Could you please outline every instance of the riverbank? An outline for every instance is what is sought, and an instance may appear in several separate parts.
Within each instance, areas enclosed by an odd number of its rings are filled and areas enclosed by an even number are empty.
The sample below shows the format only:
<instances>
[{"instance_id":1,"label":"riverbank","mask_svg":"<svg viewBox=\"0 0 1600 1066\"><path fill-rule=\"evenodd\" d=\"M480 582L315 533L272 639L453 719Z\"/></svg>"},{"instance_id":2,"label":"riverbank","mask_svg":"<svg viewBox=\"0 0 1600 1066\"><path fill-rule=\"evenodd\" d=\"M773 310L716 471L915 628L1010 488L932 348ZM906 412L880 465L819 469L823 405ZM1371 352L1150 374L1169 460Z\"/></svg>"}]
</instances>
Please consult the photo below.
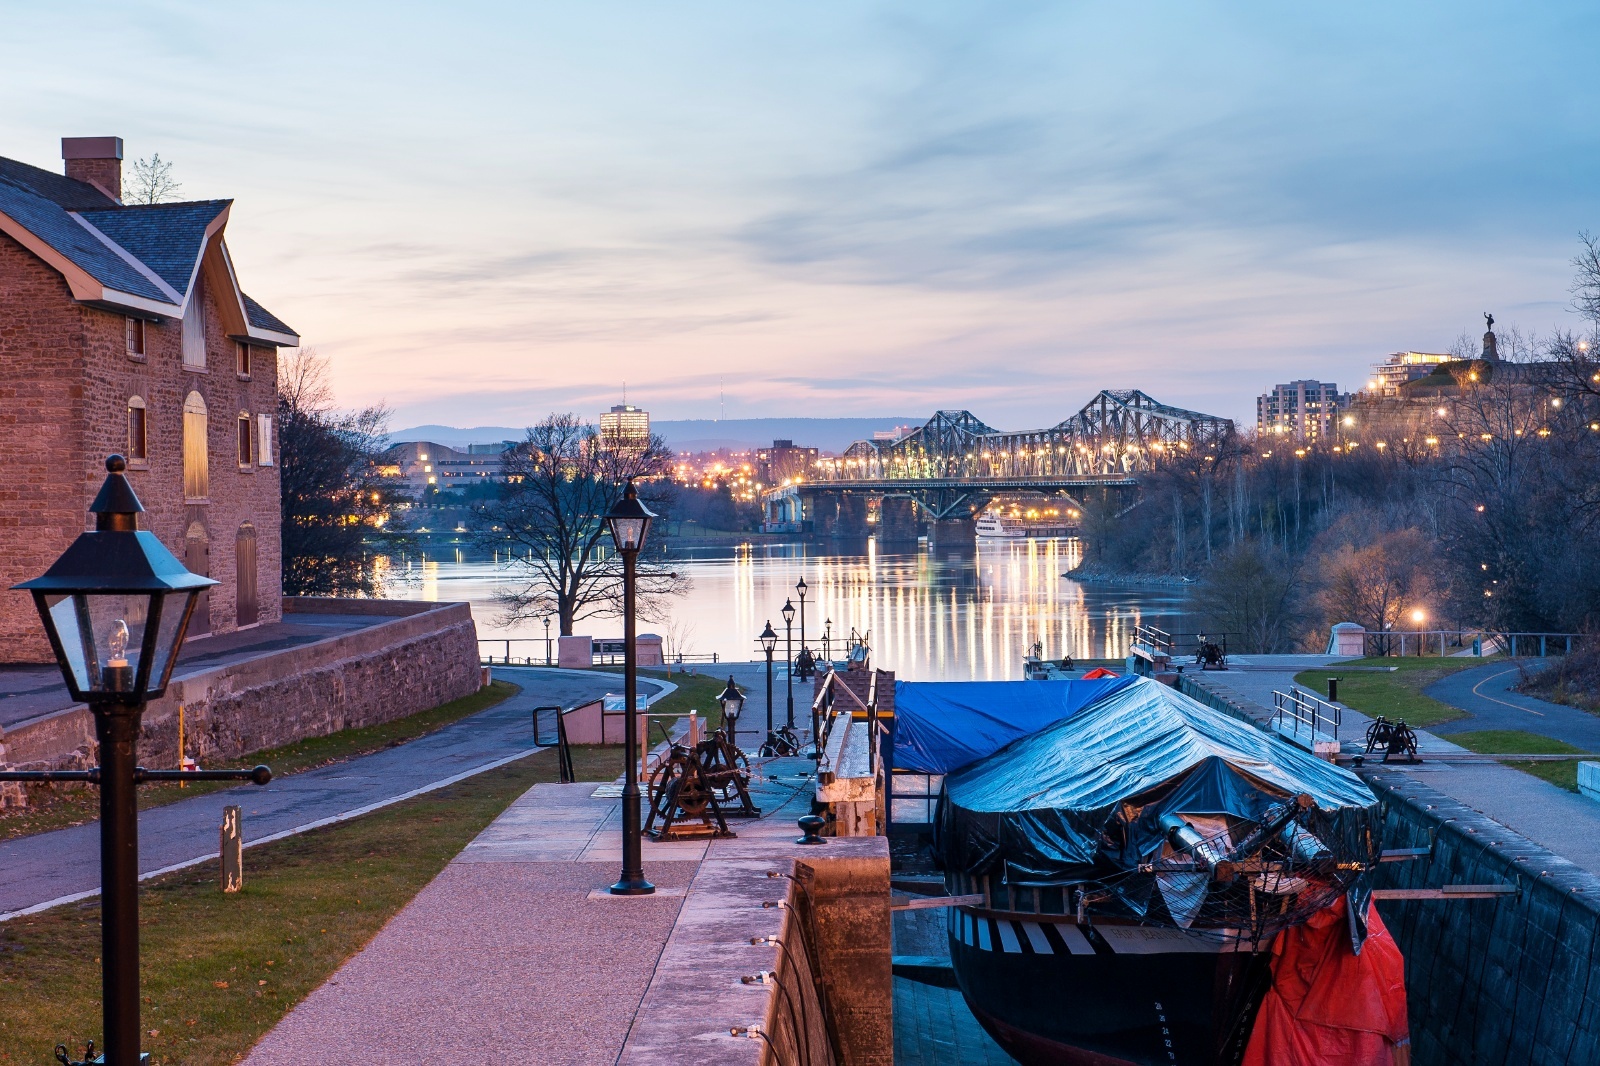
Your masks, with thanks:
<instances>
[{"instance_id":1,"label":"riverbank","mask_svg":"<svg viewBox=\"0 0 1600 1066\"><path fill-rule=\"evenodd\" d=\"M1121 587L1177 588L1184 589L1193 588L1195 580L1183 575L1147 573L1131 573L1082 565L1066 572L1062 576L1077 583Z\"/></svg>"}]
</instances>

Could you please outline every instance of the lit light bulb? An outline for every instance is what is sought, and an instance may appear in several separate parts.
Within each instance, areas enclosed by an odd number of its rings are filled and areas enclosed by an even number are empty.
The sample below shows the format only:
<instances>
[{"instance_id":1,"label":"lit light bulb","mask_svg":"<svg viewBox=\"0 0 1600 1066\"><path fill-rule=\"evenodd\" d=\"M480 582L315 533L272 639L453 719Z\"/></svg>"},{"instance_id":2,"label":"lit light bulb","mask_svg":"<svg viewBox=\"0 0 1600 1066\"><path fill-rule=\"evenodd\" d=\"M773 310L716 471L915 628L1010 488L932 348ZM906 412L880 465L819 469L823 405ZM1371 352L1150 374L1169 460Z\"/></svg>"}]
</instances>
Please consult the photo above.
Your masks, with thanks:
<instances>
[{"instance_id":1,"label":"lit light bulb","mask_svg":"<svg viewBox=\"0 0 1600 1066\"><path fill-rule=\"evenodd\" d=\"M110 656L108 667L125 667L129 665L125 655L126 649L130 635L126 621L118 618L114 623L107 640Z\"/></svg>"}]
</instances>

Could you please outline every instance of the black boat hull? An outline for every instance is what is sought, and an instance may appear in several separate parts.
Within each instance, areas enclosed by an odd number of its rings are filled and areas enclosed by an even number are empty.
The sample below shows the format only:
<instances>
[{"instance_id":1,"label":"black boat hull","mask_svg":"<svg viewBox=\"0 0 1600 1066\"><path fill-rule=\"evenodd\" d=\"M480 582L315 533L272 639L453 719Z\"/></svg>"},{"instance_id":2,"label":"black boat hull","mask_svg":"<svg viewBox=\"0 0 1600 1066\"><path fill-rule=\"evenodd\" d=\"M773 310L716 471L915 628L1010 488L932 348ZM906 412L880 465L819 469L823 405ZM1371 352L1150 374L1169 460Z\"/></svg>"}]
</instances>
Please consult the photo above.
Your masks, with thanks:
<instances>
[{"instance_id":1,"label":"black boat hull","mask_svg":"<svg viewBox=\"0 0 1600 1066\"><path fill-rule=\"evenodd\" d=\"M1229 1066L1242 1058L1250 1019L1266 988L1270 956L1181 930L1132 926L1088 925L966 910L951 909L950 953L960 990L978 1021L1022 1066Z\"/></svg>"}]
</instances>

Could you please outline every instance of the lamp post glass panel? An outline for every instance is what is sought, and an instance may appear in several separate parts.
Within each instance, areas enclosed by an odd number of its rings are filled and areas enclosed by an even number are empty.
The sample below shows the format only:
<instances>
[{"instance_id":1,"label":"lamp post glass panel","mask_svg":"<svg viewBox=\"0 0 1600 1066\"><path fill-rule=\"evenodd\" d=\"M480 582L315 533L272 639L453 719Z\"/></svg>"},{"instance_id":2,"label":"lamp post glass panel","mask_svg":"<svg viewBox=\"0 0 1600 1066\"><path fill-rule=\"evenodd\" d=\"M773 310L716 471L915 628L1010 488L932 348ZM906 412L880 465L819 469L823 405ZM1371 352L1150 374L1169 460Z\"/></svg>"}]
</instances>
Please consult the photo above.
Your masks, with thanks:
<instances>
[{"instance_id":1,"label":"lamp post glass panel","mask_svg":"<svg viewBox=\"0 0 1600 1066\"><path fill-rule=\"evenodd\" d=\"M656 888L643 877L642 864L640 797L638 781L636 618L635 598L637 557L642 548L654 515L638 498L633 482L629 478L622 498L609 511L605 519L617 550L624 558L625 731L625 781L622 797L623 862L620 880L609 888L613 894L638 895L653 893Z\"/></svg>"},{"instance_id":2,"label":"lamp post glass panel","mask_svg":"<svg viewBox=\"0 0 1600 1066\"><path fill-rule=\"evenodd\" d=\"M793 679L794 656L792 646L792 624L795 614L795 609L791 601L787 599L781 611L785 624L786 674L786 726L792 730L794 726Z\"/></svg>"},{"instance_id":3,"label":"lamp post glass panel","mask_svg":"<svg viewBox=\"0 0 1600 1066\"><path fill-rule=\"evenodd\" d=\"M723 720L730 744L737 748L737 725L745 700L743 693L736 686L734 679L730 674L726 687L717 698L723 713Z\"/></svg>"},{"instance_id":4,"label":"lamp post glass panel","mask_svg":"<svg viewBox=\"0 0 1600 1066\"><path fill-rule=\"evenodd\" d=\"M139 1060L140 1029L137 896L138 852L135 786L141 780L250 779L264 784L271 774L264 766L250 771L147 771L136 767L136 741L146 703L165 692L199 593L218 582L190 573L152 533L138 530L137 515L144 510L126 479L124 458L115 454L106 460L107 476L90 509L96 515L95 530L81 534L42 576L13 587L31 593L71 697L88 704L95 720L100 766L94 771L0 771L0 781L78 781L100 785L104 1061L110 1066L134 1066Z\"/></svg>"},{"instance_id":5,"label":"lamp post glass panel","mask_svg":"<svg viewBox=\"0 0 1600 1066\"><path fill-rule=\"evenodd\" d=\"M774 654L777 638L769 619L766 623L764 630L758 637L766 657L766 723L769 737L774 730L773 709L773 672Z\"/></svg>"}]
</instances>

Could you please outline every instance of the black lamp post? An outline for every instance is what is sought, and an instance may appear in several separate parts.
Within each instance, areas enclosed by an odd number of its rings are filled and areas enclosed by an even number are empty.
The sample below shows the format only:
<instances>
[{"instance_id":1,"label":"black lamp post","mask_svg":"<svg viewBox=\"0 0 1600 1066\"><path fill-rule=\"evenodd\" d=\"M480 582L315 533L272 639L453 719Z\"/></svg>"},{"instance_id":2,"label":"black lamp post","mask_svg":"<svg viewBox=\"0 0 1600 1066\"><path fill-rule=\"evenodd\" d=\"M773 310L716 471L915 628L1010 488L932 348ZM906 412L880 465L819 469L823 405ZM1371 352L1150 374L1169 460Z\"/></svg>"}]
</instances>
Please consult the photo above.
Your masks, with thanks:
<instances>
[{"instance_id":1,"label":"black lamp post","mask_svg":"<svg viewBox=\"0 0 1600 1066\"><path fill-rule=\"evenodd\" d=\"M801 650L795 664L799 680L810 681L814 675L816 667L816 660L809 647L806 639L805 608L808 585L802 577L795 587L799 596L799 631Z\"/></svg>"},{"instance_id":2,"label":"black lamp post","mask_svg":"<svg viewBox=\"0 0 1600 1066\"><path fill-rule=\"evenodd\" d=\"M785 622L786 674L786 726L792 730L794 726L794 707L792 682L794 669L794 658L792 648L792 624L795 614L795 609L791 601L787 597L785 604L780 612Z\"/></svg>"},{"instance_id":3,"label":"black lamp post","mask_svg":"<svg viewBox=\"0 0 1600 1066\"><path fill-rule=\"evenodd\" d=\"M617 550L624 559L625 716L625 781L622 796L623 865L620 879L608 890L614 895L639 895L654 893L655 887L644 878L642 868L640 796L638 782L636 619L635 603L637 558L644 544L653 513L639 501L633 483L629 478L623 496L606 515L605 519Z\"/></svg>"},{"instance_id":4,"label":"black lamp post","mask_svg":"<svg viewBox=\"0 0 1600 1066\"><path fill-rule=\"evenodd\" d=\"M726 687L717 698L723 713L723 721L726 727L730 744L737 748L737 723L745 701L744 695L737 687L731 674Z\"/></svg>"},{"instance_id":5,"label":"black lamp post","mask_svg":"<svg viewBox=\"0 0 1600 1066\"><path fill-rule=\"evenodd\" d=\"M807 649L806 638L805 611L806 598L809 586L802 575L795 587L799 597L799 632L801 645L803 650Z\"/></svg>"},{"instance_id":6,"label":"black lamp post","mask_svg":"<svg viewBox=\"0 0 1600 1066\"><path fill-rule=\"evenodd\" d=\"M773 670L774 654L777 637L768 619L762 634L758 638L765 654L766 660L766 721L769 736L774 732L773 712Z\"/></svg>"},{"instance_id":7,"label":"black lamp post","mask_svg":"<svg viewBox=\"0 0 1600 1066\"><path fill-rule=\"evenodd\" d=\"M831 618L825 621L825 631L822 640L823 660L831 666L832 662L831 651Z\"/></svg>"},{"instance_id":8,"label":"black lamp post","mask_svg":"<svg viewBox=\"0 0 1600 1066\"><path fill-rule=\"evenodd\" d=\"M82 533L42 576L13 587L31 592L71 697L88 704L95 719L100 767L85 771L2 772L0 781L86 781L100 786L102 914L103 1061L109 1066L133 1066L141 1061L138 938L138 850L135 784L152 780L251 780L264 785L272 775L265 765L246 771L150 771L136 765L136 740L147 701L164 695L199 593L218 582L189 572L152 533L138 530L136 515L144 509L126 479L124 458L115 454L106 459L107 476L90 509L97 517L94 531ZM57 1049L62 1061L67 1061L64 1047ZM92 1042L85 1059L94 1060Z\"/></svg>"}]
</instances>

